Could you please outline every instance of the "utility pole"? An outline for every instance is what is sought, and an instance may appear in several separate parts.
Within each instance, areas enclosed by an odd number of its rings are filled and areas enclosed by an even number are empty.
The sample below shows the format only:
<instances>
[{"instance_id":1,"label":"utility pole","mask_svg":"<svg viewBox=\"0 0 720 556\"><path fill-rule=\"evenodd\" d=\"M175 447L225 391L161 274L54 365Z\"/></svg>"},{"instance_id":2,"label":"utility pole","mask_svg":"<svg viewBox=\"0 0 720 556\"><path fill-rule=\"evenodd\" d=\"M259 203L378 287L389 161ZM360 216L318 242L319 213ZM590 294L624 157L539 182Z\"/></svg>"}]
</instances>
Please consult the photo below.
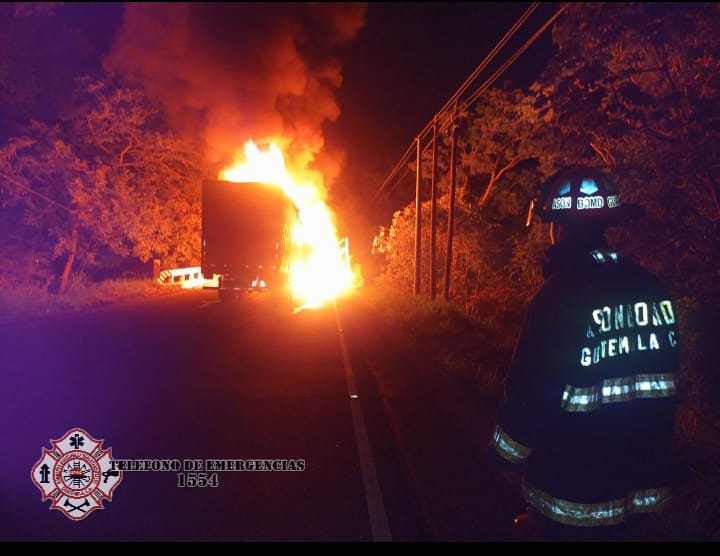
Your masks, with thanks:
<instances>
[{"instance_id":1,"label":"utility pole","mask_svg":"<svg viewBox=\"0 0 720 556\"><path fill-rule=\"evenodd\" d=\"M456 102L451 127L451 142L450 165L450 192L449 205L447 246L445 268L444 291L444 296L445 300L449 300L452 254L453 235L454 225L455 193L456 186L455 181L456 138L457 134L457 116L458 106Z\"/></svg>"},{"instance_id":2,"label":"utility pole","mask_svg":"<svg viewBox=\"0 0 720 556\"><path fill-rule=\"evenodd\" d=\"M436 295L436 185L438 156L437 116L433 123L433 139L432 162L431 189L431 207L430 224L431 228L430 233L430 299L435 301Z\"/></svg>"},{"instance_id":3,"label":"utility pole","mask_svg":"<svg viewBox=\"0 0 720 556\"><path fill-rule=\"evenodd\" d=\"M419 296L421 287L421 223L422 211L420 201L421 170L422 162L421 158L422 154L420 135L416 139L417 152L416 169L416 184L415 205L416 209L415 222L415 245L414 268L414 294Z\"/></svg>"}]
</instances>

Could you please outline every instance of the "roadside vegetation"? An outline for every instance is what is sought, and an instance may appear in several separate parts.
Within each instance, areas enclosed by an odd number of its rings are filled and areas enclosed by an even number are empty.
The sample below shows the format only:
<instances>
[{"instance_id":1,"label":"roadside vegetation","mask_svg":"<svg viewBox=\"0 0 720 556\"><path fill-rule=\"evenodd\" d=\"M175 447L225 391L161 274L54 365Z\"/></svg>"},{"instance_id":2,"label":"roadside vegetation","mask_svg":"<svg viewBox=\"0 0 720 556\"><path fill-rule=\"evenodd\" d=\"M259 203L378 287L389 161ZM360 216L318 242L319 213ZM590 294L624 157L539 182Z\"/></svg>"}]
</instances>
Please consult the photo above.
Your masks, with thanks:
<instances>
[{"instance_id":1,"label":"roadside vegetation","mask_svg":"<svg viewBox=\"0 0 720 556\"><path fill-rule=\"evenodd\" d=\"M48 317L96 308L118 303L144 299L156 296L160 296L179 291L180 287L171 285L159 285L149 278L145 279L111 279L98 282L89 282L73 274L63 295L51 293L45 288L32 284L14 282L0 276L0 324L17 323L40 317Z\"/></svg>"},{"instance_id":2,"label":"roadside vegetation","mask_svg":"<svg viewBox=\"0 0 720 556\"><path fill-rule=\"evenodd\" d=\"M363 290L363 296L369 299L385 318L398 329L417 342L420 349L433 360L437 368L465 387L470 388L487 403L495 404L502 393L505 372L509 359L516 330L512 326L502 331L494 330L487 325L469 316L453 303L446 301L441 297L432 302L426 297L398 293L382 277L373 284L366 285Z\"/></svg>"}]
</instances>

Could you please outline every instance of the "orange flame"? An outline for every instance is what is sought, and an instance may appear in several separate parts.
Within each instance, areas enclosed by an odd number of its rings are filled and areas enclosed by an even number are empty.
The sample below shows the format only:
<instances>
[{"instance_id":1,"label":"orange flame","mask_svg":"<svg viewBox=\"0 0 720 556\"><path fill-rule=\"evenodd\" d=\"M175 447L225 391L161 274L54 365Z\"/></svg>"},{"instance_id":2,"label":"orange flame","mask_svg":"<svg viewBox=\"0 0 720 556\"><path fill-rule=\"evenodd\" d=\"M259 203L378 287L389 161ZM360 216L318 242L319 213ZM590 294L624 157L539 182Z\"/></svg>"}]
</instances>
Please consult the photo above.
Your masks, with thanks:
<instances>
[{"instance_id":1,"label":"orange flame","mask_svg":"<svg viewBox=\"0 0 720 556\"><path fill-rule=\"evenodd\" d=\"M353 285L353 273L351 269L347 238L338 239L332 212L319 196L318 188L311 183L297 183L286 169L283 153L277 145L272 142L266 152L261 152L252 140L244 144L245 161L236 163L220 173L220 180L235 182L259 182L279 185L299 209L299 221L291 232L294 243L311 247L302 259L292 261L290 268L290 285L293 295L303 303L302 308L317 307L334 299Z\"/></svg>"}]
</instances>

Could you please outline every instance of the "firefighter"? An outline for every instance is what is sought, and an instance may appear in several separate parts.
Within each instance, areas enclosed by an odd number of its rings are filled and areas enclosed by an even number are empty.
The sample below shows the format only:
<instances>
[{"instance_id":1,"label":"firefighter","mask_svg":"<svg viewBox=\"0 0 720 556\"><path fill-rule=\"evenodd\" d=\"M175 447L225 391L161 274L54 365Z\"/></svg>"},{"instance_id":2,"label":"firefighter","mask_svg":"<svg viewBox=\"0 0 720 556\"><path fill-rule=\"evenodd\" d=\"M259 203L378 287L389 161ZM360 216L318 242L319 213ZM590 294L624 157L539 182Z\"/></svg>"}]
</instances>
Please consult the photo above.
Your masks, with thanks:
<instances>
[{"instance_id":1,"label":"firefighter","mask_svg":"<svg viewBox=\"0 0 720 556\"><path fill-rule=\"evenodd\" d=\"M641 206L620 203L618 191L605 174L587 166L571 166L558 171L543 184L540 196L532 201L527 224L536 213L549 226L551 246L546 251L542 269L545 281L528 308L511 362L489 452L495 463L517 471L528 513L516 517L516 528L535 532L525 540L628 540L638 516L656 515L667 506L674 477L672 447L676 409L676 390L679 361L677 310L667 289L649 272L611 249L605 236L606 229L643 215Z\"/></svg>"}]
</instances>

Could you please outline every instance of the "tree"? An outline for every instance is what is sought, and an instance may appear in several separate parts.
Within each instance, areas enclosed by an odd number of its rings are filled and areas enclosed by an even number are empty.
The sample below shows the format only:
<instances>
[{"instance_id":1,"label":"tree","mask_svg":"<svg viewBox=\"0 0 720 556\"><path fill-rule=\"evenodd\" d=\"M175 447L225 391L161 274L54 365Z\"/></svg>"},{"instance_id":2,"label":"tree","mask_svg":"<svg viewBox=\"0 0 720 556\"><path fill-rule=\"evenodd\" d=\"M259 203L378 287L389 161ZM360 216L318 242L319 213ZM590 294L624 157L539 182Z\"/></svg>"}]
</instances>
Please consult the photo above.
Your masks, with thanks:
<instances>
[{"instance_id":1,"label":"tree","mask_svg":"<svg viewBox=\"0 0 720 556\"><path fill-rule=\"evenodd\" d=\"M634 255L666 279L673 280L680 269L697 269L690 278L676 281L677 293L685 295L714 284L716 277L711 263L718 260L718 224L720 220L718 169L720 154L716 147L720 133L718 104L720 89L716 69L720 63L720 39L716 31L720 22L720 6L714 3L571 3L553 31L559 55L544 72L535 88L548 113L552 111L552 124L547 129L557 140L555 152L572 153L572 157L592 157L612 171L625 197L645 205L649 224L643 228L646 233L630 243Z\"/></svg>"},{"instance_id":2,"label":"tree","mask_svg":"<svg viewBox=\"0 0 720 556\"><path fill-rule=\"evenodd\" d=\"M5 202L19 218L16 225L36 227L47 240L46 249L65 260L59 279L59 292L65 291L72 268L78 257L92 266L103 253L142 259L162 258L166 264L197 263L199 258L200 202L201 180L206 174L201 162L199 149L172 134L163 124L163 113L140 90L125 87L110 74L98 78L83 78L77 81L75 108L60 115L55 126L35 121L27 129L25 135L12 138L0 149L0 184Z\"/></svg>"},{"instance_id":3,"label":"tree","mask_svg":"<svg viewBox=\"0 0 720 556\"><path fill-rule=\"evenodd\" d=\"M174 133L168 128L160 105L148 98L141 89L126 87L115 77L111 75L99 80L84 79L80 82L83 98L80 110L72 115L72 128L82 142L83 158L91 159L102 174L97 178L107 185L102 193L109 193L124 237L131 246L131 254L145 260L160 258L168 265L195 263L199 262L200 228L200 196L202 182L210 173L202 158L203 152L200 145Z\"/></svg>"},{"instance_id":4,"label":"tree","mask_svg":"<svg viewBox=\"0 0 720 556\"><path fill-rule=\"evenodd\" d=\"M451 270L451 298L472 315L482 315L487 319L503 321L507 315L516 313L540 280L533 269L541 254L541 241L532 243L533 258L528 261L514 257L514 246L527 240L528 233L523 224L533 186L540 181L535 144L530 140L539 117L533 107L534 98L518 90L492 88L464 107L457 118L460 123L457 143L456 184L458 189ZM414 244L414 202L395 214L392 224L380 243L388 257L388 272L405 283L408 268L413 268L412 251L405 250ZM440 134L438 151L437 254L439 261L446 256L445 243L449 203L449 180L450 142L446 134ZM427 280L429 253L430 201L423 202L421 282ZM426 148L423 155L423 174L425 178L432 175L432 151ZM444 120L439 127L447 129L450 122Z\"/></svg>"},{"instance_id":5,"label":"tree","mask_svg":"<svg viewBox=\"0 0 720 556\"><path fill-rule=\"evenodd\" d=\"M64 289L71 268L77 254L79 231L79 223L76 211L72 204L71 190L83 187L81 183L88 170L86 164L75 156L68 144L60 137L59 127L50 127L39 122L32 122L25 136L10 139L0 151L0 176L5 204L16 210L5 210L5 216L15 217L14 224L19 236L23 227L37 228L41 236L48 241L45 245L34 243L33 248L59 256L66 254L66 264L62 274L62 285ZM34 235L29 230L24 235Z\"/></svg>"}]
</instances>

